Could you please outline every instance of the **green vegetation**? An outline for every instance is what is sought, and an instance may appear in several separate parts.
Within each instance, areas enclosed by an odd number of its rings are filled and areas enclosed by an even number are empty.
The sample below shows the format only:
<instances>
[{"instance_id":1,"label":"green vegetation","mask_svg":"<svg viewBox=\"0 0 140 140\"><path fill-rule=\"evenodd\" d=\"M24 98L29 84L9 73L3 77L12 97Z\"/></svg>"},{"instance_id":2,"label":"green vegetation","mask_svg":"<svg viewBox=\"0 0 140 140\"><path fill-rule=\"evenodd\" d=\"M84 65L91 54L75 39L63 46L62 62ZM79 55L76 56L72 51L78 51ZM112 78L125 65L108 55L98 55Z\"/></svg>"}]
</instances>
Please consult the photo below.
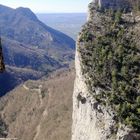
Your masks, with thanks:
<instances>
[{"instance_id":1,"label":"green vegetation","mask_svg":"<svg viewBox=\"0 0 140 140\"><path fill-rule=\"evenodd\" d=\"M128 0L131 5L132 5L133 11L140 11L140 1L138 0Z\"/></svg>"},{"instance_id":2,"label":"green vegetation","mask_svg":"<svg viewBox=\"0 0 140 140\"><path fill-rule=\"evenodd\" d=\"M125 124L135 128L138 131L140 131L140 47L137 42L136 37L135 31L133 29L134 23L124 22L122 18L122 11L113 11L109 10L104 13L104 17L108 20L103 20L106 19L102 17L101 25L97 25L93 24L89 29L89 25L86 26L81 35L80 42L84 42L84 47L79 48L81 55L83 65L82 69L83 73L86 77L87 81L86 82L90 90L92 95L101 103L106 106L111 106L116 113L117 120ZM95 91L94 90L96 87L100 87L103 92L98 95L94 95ZM104 27L99 30L101 31L97 35L97 31L99 32L96 28L96 26ZM109 19L106 17L111 17ZM90 31L93 30L93 33ZM104 29L105 31L101 30Z\"/></svg>"}]
</instances>

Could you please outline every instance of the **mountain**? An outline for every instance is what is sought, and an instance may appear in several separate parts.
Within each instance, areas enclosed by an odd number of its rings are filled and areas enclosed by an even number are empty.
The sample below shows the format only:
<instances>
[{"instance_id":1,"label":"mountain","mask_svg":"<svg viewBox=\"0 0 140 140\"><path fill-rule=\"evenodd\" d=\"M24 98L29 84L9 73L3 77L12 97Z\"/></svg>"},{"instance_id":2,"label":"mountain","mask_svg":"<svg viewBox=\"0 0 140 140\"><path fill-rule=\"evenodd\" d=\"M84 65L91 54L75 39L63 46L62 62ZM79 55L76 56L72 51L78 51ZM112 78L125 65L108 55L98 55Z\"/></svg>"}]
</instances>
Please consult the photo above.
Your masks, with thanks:
<instances>
[{"instance_id":1,"label":"mountain","mask_svg":"<svg viewBox=\"0 0 140 140\"><path fill-rule=\"evenodd\" d=\"M19 86L1 98L0 99L0 137L15 138L22 140L47 140L45 139L52 140L69 140L71 139L72 107L72 94L75 74L73 70L61 70L51 74L48 78L44 77L42 79L35 81L30 80Z\"/></svg>"},{"instance_id":2,"label":"mountain","mask_svg":"<svg viewBox=\"0 0 140 140\"><path fill-rule=\"evenodd\" d=\"M133 3L134 5L127 0L93 0L89 5L89 15L87 23L83 27L78 37L77 44L75 65L76 67L76 75L74 91L73 98L73 115L72 136L72 140L140 140L140 71L140 12L138 2L137 0Z\"/></svg>"},{"instance_id":3,"label":"mountain","mask_svg":"<svg viewBox=\"0 0 140 140\"><path fill-rule=\"evenodd\" d=\"M38 13L40 14L36 14L39 19L47 25L64 33L71 37L75 40L76 40L77 36L81 29L82 25L86 22L87 14L85 13Z\"/></svg>"},{"instance_id":4,"label":"mountain","mask_svg":"<svg viewBox=\"0 0 140 140\"><path fill-rule=\"evenodd\" d=\"M0 8L0 13L1 11L0 18L0 23L1 35L9 39L8 41L15 41L13 45L12 43L11 46L19 46L24 47L24 50L26 50L25 47L29 48L29 46L33 49L38 49L38 48L45 52L48 57L51 58L55 58L60 57L57 59L62 59L61 61L63 60L64 56L65 55L69 54L71 51L72 53L75 46L75 42L69 37L64 34L49 27L44 24L38 20L36 16L27 8L22 8L12 9L1 5ZM3 40L3 44L7 43L4 41Z\"/></svg>"},{"instance_id":5,"label":"mountain","mask_svg":"<svg viewBox=\"0 0 140 140\"><path fill-rule=\"evenodd\" d=\"M6 68L8 75L6 73L6 77L5 78L5 74L1 75L2 79L8 79L7 75L15 76L11 78L13 79L17 79L17 81L22 81L20 80L23 79L30 79L28 78L35 77L32 79L36 79L44 74L55 70L62 67L69 67L70 62L73 62L74 56L75 42L73 39L62 33L49 27L40 21L38 19L36 16L30 9L21 7L16 9L14 9L1 5L0 6L0 32L2 40L3 53L5 64L8 68ZM13 72L15 69L15 67L22 72L22 68L23 70L25 75L20 75L21 79L19 80L18 79L19 76L15 77L16 76L16 72L15 70L15 74L10 74L12 73L8 70L10 66ZM41 73L43 74L41 75L37 75L36 72ZM31 75L31 70L32 72L32 76L27 77L27 75ZM13 82L17 83L15 80ZM11 87L11 85L7 86ZM13 84L16 85L18 84Z\"/></svg>"}]
</instances>

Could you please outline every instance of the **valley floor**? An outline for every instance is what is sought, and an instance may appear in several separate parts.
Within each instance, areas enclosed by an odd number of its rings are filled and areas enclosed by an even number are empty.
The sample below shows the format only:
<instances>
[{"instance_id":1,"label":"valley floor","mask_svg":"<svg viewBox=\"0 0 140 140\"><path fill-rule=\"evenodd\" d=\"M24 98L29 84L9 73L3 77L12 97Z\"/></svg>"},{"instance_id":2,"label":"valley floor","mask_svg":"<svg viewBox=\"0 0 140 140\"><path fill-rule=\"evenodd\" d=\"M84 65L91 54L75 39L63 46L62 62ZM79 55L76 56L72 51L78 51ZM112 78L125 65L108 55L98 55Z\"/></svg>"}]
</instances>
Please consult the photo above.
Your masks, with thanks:
<instances>
[{"instance_id":1,"label":"valley floor","mask_svg":"<svg viewBox=\"0 0 140 140\"><path fill-rule=\"evenodd\" d=\"M74 70L70 70L66 71L62 71L56 72L50 75L49 78L43 78L37 81L32 81L30 80L21 85L0 99L0 110L1 120L6 126L3 134L8 137L16 138L22 140L70 140L71 138L72 111L72 96L74 81L74 77L75 75Z\"/></svg>"}]
</instances>

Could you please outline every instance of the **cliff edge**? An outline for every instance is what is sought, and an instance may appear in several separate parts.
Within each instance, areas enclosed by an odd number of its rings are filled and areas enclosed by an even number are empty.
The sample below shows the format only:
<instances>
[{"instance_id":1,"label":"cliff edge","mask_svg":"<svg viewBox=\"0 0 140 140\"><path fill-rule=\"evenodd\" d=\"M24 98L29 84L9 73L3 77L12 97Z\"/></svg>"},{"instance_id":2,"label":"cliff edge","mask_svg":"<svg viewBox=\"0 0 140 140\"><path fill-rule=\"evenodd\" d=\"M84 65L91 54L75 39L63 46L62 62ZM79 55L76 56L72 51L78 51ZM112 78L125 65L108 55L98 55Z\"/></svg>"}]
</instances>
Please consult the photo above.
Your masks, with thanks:
<instances>
[{"instance_id":1,"label":"cliff edge","mask_svg":"<svg viewBox=\"0 0 140 140\"><path fill-rule=\"evenodd\" d=\"M1 41L1 37L0 40L0 73L4 71L5 69L5 68L3 57L2 48Z\"/></svg>"},{"instance_id":2,"label":"cliff edge","mask_svg":"<svg viewBox=\"0 0 140 140\"><path fill-rule=\"evenodd\" d=\"M130 1L118 0L93 0L93 2L89 4L89 14L88 21L83 27L78 37L77 44L75 61L76 71L76 75L73 98L73 115L72 136L72 140L140 140L140 117L139 119L140 111L140 66L140 44L139 40L140 36L140 19L139 12L136 5L132 5Z\"/></svg>"}]
</instances>

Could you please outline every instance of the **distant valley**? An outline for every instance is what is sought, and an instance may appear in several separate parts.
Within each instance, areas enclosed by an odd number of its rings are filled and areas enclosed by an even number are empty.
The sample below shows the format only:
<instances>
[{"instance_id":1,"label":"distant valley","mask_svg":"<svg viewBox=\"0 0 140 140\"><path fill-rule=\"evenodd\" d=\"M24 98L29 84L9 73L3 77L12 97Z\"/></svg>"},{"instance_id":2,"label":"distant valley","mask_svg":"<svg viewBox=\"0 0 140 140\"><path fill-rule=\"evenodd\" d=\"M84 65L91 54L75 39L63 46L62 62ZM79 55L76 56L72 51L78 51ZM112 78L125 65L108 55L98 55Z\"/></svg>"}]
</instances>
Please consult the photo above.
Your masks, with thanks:
<instances>
[{"instance_id":1,"label":"distant valley","mask_svg":"<svg viewBox=\"0 0 140 140\"><path fill-rule=\"evenodd\" d=\"M36 14L39 19L47 25L48 25L53 28L58 30L68 35L74 39L75 41L80 30L82 25L84 25L84 22L85 24L87 18L87 14L85 13L56 13L58 14L54 13L52 14L50 13L45 13L41 14Z\"/></svg>"}]
</instances>

